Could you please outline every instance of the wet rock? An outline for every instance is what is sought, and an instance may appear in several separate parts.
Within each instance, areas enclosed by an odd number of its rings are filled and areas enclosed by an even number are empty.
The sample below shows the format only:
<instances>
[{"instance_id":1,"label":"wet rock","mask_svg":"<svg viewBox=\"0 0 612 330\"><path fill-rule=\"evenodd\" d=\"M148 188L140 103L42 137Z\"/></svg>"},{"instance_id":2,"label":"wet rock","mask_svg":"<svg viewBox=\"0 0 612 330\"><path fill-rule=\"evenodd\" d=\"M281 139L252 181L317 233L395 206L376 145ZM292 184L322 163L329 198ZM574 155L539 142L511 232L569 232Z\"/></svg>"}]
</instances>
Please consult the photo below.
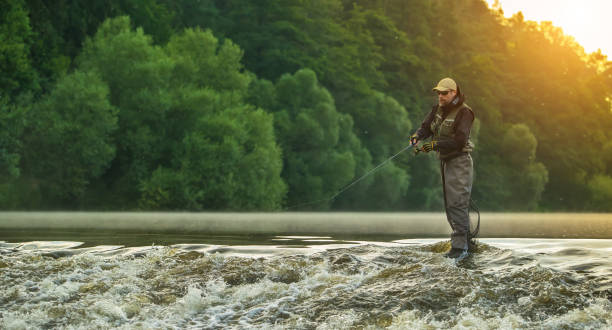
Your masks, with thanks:
<instances>
[{"instance_id":1,"label":"wet rock","mask_svg":"<svg viewBox=\"0 0 612 330\"><path fill-rule=\"evenodd\" d=\"M395 277L399 277L403 278L406 274L411 272L421 270L423 265L418 264L414 264L402 267L391 267L384 269L371 279L369 282L376 281L382 279L386 279Z\"/></svg>"},{"instance_id":2,"label":"wet rock","mask_svg":"<svg viewBox=\"0 0 612 330\"><path fill-rule=\"evenodd\" d=\"M42 256L49 257L56 259L67 257L71 256L75 254L74 251L66 250L57 250L59 251L54 251L46 253L43 253Z\"/></svg>"},{"instance_id":3,"label":"wet rock","mask_svg":"<svg viewBox=\"0 0 612 330\"><path fill-rule=\"evenodd\" d=\"M176 295L172 293L162 292L163 293L155 294L151 294L151 300L154 304L161 305L168 305L173 303L177 301L177 297Z\"/></svg>"},{"instance_id":4,"label":"wet rock","mask_svg":"<svg viewBox=\"0 0 612 330\"><path fill-rule=\"evenodd\" d=\"M137 315L138 315L141 309L139 305L135 303L128 303L130 304L126 304L122 305L122 309L125 314L127 318L132 318Z\"/></svg>"},{"instance_id":5,"label":"wet rock","mask_svg":"<svg viewBox=\"0 0 612 330\"><path fill-rule=\"evenodd\" d=\"M231 258L225 263L220 271L221 272L224 282L232 286L244 284L249 284L257 282L266 276L262 262L252 259Z\"/></svg>"},{"instance_id":6,"label":"wet rock","mask_svg":"<svg viewBox=\"0 0 612 330\"><path fill-rule=\"evenodd\" d=\"M298 282L301 280L301 275L298 269L280 269L268 277L273 281L276 282L281 282L287 284Z\"/></svg>"},{"instance_id":7,"label":"wet rock","mask_svg":"<svg viewBox=\"0 0 612 330\"><path fill-rule=\"evenodd\" d=\"M186 253L182 253L178 255L177 254L177 258L182 261L190 261L201 258L205 255L201 253L196 251L190 251Z\"/></svg>"},{"instance_id":8,"label":"wet rock","mask_svg":"<svg viewBox=\"0 0 612 330\"><path fill-rule=\"evenodd\" d=\"M53 319L65 317L66 315L66 309L62 307L53 306L55 307L50 307L47 311L47 315L51 318Z\"/></svg>"},{"instance_id":9,"label":"wet rock","mask_svg":"<svg viewBox=\"0 0 612 330\"><path fill-rule=\"evenodd\" d=\"M110 270L118 267L118 265L109 263L104 263L100 265L100 268L103 270Z\"/></svg>"},{"instance_id":10,"label":"wet rock","mask_svg":"<svg viewBox=\"0 0 612 330\"><path fill-rule=\"evenodd\" d=\"M448 252L451 248L451 242L449 241L442 241L437 243L430 245L424 247L425 250L428 251L436 253L443 253Z\"/></svg>"},{"instance_id":11,"label":"wet rock","mask_svg":"<svg viewBox=\"0 0 612 330\"><path fill-rule=\"evenodd\" d=\"M334 265L342 265L348 263L352 263L360 261L356 258L356 257L349 254L342 254L334 259L331 263Z\"/></svg>"},{"instance_id":12,"label":"wet rock","mask_svg":"<svg viewBox=\"0 0 612 330\"><path fill-rule=\"evenodd\" d=\"M102 282L93 282L91 283L87 283L80 286L78 290L81 293L101 293L106 292L109 288L109 287L106 283Z\"/></svg>"}]
</instances>

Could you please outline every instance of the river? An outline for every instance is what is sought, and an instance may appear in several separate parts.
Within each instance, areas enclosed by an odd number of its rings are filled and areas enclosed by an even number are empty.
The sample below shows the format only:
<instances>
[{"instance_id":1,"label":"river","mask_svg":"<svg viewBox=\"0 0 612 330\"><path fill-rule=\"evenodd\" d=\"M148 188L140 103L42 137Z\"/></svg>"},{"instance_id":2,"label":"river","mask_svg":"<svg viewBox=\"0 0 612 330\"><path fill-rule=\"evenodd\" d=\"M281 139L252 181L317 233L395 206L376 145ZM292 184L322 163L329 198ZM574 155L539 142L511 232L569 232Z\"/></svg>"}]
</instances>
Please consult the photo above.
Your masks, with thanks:
<instances>
[{"instance_id":1,"label":"river","mask_svg":"<svg viewBox=\"0 0 612 330\"><path fill-rule=\"evenodd\" d=\"M30 219L33 215L0 214L0 329L56 328L181 329L255 328L260 329L467 329L529 328L537 329L612 329L612 239L545 237L539 231L531 237L480 237L475 251L467 258L457 263L443 257L450 244L444 236L431 232L415 235L404 233L368 235L330 230L330 235L304 235L298 227L296 233L218 234L187 231L160 232L144 227L140 230L113 230L105 225L87 229L69 221L71 214L61 213L70 226L57 224L43 228ZM482 233L493 224L483 214Z\"/></svg>"}]
</instances>

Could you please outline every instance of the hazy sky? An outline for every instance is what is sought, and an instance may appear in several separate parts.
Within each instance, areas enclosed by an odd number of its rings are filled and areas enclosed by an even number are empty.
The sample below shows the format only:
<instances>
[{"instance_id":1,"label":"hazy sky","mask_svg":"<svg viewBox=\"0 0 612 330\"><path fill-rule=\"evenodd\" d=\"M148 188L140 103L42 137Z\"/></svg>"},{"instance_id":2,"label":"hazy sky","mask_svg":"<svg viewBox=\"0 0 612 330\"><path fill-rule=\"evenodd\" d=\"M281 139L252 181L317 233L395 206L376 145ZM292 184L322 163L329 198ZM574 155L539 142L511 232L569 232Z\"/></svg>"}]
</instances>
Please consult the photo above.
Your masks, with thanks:
<instances>
[{"instance_id":1,"label":"hazy sky","mask_svg":"<svg viewBox=\"0 0 612 330\"><path fill-rule=\"evenodd\" d=\"M554 25L562 28L565 34L573 36L578 43L582 45L587 53L593 52L600 48L604 54L608 55L608 61L612 56L612 0L499 0L505 16L509 17L521 10L525 19L539 22L542 21L551 21ZM491 5L496 0L485 0Z\"/></svg>"}]
</instances>

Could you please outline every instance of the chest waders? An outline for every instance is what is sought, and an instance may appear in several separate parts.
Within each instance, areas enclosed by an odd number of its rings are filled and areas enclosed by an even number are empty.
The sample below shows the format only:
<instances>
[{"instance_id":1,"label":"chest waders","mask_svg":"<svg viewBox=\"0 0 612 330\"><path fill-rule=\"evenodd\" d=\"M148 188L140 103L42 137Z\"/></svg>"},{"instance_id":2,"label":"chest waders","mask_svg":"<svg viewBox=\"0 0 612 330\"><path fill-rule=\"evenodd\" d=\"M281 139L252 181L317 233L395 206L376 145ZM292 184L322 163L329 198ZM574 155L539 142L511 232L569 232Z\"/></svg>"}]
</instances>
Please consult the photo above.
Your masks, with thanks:
<instances>
[{"instance_id":1,"label":"chest waders","mask_svg":"<svg viewBox=\"0 0 612 330\"><path fill-rule=\"evenodd\" d=\"M468 248L472 248L475 243L473 239L477 237L479 232L480 222L480 214L479 209L475 202L469 197L468 221L468 225L466 229L467 235ZM441 160L440 165L441 175L442 181L444 202L445 212L447 216L447 220L453 231L453 233L456 232L455 226L451 220L451 215L448 211L449 207L448 205L446 188L445 167L445 162ZM476 214L477 219L476 222L475 227L472 231L470 223L471 223L470 216L472 212ZM457 230L461 230L458 227Z\"/></svg>"},{"instance_id":2,"label":"chest waders","mask_svg":"<svg viewBox=\"0 0 612 330\"><path fill-rule=\"evenodd\" d=\"M475 204L471 199L471 193L473 177L473 162L470 153L473 149L473 145L470 139L461 150L446 152L443 150L439 153L441 174L444 198L444 202L447 219L452 230L451 239L452 248L467 250L469 247L469 242L478 235L480 220L480 215L478 209ZM455 118L461 109L466 108L471 111L465 104L450 110L445 117L442 110L439 106L431 125L431 130L434 134L433 140L455 139L454 124ZM478 222L474 231L471 231L469 213L472 208L478 215Z\"/></svg>"}]
</instances>

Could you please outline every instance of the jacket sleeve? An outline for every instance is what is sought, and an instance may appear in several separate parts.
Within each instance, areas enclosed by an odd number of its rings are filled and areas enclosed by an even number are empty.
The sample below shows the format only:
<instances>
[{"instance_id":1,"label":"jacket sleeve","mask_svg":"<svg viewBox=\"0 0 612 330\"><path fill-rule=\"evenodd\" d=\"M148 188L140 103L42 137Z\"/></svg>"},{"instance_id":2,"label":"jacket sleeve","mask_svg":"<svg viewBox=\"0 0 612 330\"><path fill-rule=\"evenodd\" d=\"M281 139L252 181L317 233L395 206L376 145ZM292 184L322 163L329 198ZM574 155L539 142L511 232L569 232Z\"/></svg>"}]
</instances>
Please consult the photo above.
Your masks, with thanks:
<instances>
[{"instance_id":1,"label":"jacket sleeve","mask_svg":"<svg viewBox=\"0 0 612 330\"><path fill-rule=\"evenodd\" d=\"M419 140L423 140L433 135L433 133L431 130L431 124L434 118L435 112L437 109L437 105L436 107L435 105L422 122L420 127L416 132L417 135Z\"/></svg>"},{"instance_id":2,"label":"jacket sleeve","mask_svg":"<svg viewBox=\"0 0 612 330\"><path fill-rule=\"evenodd\" d=\"M473 114L469 109L463 108L457 116L455 122L455 138L438 141L438 146L440 149L459 150L463 148L466 144L468 140L470 134L471 128L474 118Z\"/></svg>"}]
</instances>

